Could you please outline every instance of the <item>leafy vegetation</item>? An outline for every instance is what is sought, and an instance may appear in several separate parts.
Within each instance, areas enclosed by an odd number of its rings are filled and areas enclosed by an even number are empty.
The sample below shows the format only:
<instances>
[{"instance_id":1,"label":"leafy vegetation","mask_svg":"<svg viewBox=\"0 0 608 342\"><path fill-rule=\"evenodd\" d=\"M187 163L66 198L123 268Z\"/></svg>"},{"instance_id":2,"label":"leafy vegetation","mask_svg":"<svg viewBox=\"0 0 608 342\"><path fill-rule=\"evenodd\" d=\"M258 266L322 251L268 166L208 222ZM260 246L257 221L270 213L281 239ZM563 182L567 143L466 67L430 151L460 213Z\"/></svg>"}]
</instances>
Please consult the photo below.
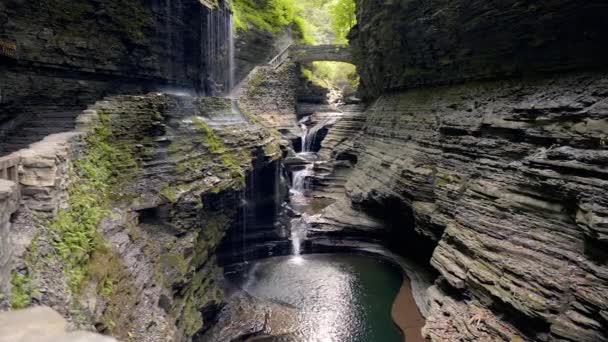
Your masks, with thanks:
<instances>
[{"instance_id":1,"label":"leafy vegetation","mask_svg":"<svg viewBox=\"0 0 608 342\"><path fill-rule=\"evenodd\" d=\"M232 4L236 30L246 30L254 28L277 34L286 27L291 27L301 34L301 43L312 45L319 44L347 44L349 32L356 23L356 5L355 0L250 0L233 0ZM344 89L348 87L356 88L358 84L358 79L355 66L331 62L316 62L309 68L304 70L304 76L314 83L322 87Z\"/></svg>"},{"instance_id":2,"label":"leafy vegetation","mask_svg":"<svg viewBox=\"0 0 608 342\"><path fill-rule=\"evenodd\" d=\"M333 88L338 89L343 92L348 90L355 91L359 83L359 77L355 66L351 64L338 62L313 62L310 69L304 67L302 70L304 77L316 85L328 89Z\"/></svg>"},{"instance_id":3,"label":"leafy vegetation","mask_svg":"<svg viewBox=\"0 0 608 342\"><path fill-rule=\"evenodd\" d=\"M348 41L347 37L350 31L357 23L356 16L356 5L355 0L335 0L328 3L328 8L331 19L331 26L335 33L335 39L336 43L347 43Z\"/></svg>"},{"instance_id":4,"label":"leafy vegetation","mask_svg":"<svg viewBox=\"0 0 608 342\"><path fill-rule=\"evenodd\" d=\"M301 43L313 45L314 44L347 43L347 34L356 23L355 14L355 4L354 0L257 0L232 0L232 6L234 17L235 29L244 31L254 28L277 34L286 27L291 27L301 34Z\"/></svg>"},{"instance_id":5,"label":"leafy vegetation","mask_svg":"<svg viewBox=\"0 0 608 342\"><path fill-rule=\"evenodd\" d=\"M37 293L36 289L34 287L32 280L29 276L14 272L11 277L12 294L11 301L11 305L13 309L21 309L27 307L31 302L32 297Z\"/></svg>"},{"instance_id":6,"label":"leafy vegetation","mask_svg":"<svg viewBox=\"0 0 608 342\"><path fill-rule=\"evenodd\" d=\"M101 122L87 138L87 154L74 163L74 172L78 178L69 188L69 209L60 211L55 220L50 226L55 235L54 244L59 257L63 260L71 288L74 292L78 292L83 281L87 278L89 271L88 267L92 255L101 244L101 240L96 229L102 220L110 215L109 202L112 196L114 187L120 184L137 169L137 164L129 150L121 149L111 143L113 135L108 116L101 114L99 118Z\"/></svg>"}]
</instances>

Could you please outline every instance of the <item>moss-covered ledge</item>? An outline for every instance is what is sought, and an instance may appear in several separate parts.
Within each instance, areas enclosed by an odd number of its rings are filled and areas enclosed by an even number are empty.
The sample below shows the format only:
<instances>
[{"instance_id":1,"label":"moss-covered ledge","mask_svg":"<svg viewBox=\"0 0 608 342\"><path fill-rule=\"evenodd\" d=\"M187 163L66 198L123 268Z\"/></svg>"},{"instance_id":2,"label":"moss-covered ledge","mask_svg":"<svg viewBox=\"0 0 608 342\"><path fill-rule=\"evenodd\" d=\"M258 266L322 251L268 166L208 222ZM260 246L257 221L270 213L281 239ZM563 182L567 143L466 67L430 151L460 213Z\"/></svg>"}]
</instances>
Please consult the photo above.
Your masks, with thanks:
<instances>
[{"instance_id":1,"label":"moss-covered ledge","mask_svg":"<svg viewBox=\"0 0 608 342\"><path fill-rule=\"evenodd\" d=\"M234 111L229 100L205 98L199 99L154 94L146 96L118 96L97 103L79 117L78 131L66 135L51 150L36 146L20 153L30 157L30 164L23 166L22 174L26 189L52 193L61 199L40 206L35 197L27 198L29 204L16 220L23 234L23 243L13 277L15 307L43 304L53 307L78 327L91 327L124 340L186 340L208 327L223 301L221 286L222 273L215 260L215 250L234 219L245 184L245 176L252 168L253 158L270 163L282 156L276 136ZM33 176L41 174L40 167L44 167L46 184ZM206 207L205 200L224 204Z\"/></svg>"}]
</instances>

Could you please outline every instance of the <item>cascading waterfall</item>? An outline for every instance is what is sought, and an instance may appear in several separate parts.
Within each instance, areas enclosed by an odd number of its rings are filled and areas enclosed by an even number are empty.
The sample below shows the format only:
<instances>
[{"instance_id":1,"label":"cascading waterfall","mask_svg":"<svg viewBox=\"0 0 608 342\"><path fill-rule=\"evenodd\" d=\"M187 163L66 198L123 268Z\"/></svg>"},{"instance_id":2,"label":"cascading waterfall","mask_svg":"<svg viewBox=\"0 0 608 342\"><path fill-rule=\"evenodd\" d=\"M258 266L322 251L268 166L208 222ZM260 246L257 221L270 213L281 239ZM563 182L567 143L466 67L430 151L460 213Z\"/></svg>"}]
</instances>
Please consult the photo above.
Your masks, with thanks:
<instances>
[{"instance_id":1,"label":"cascading waterfall","mask_svg":"<svg viewBox=\"0 0 608 342\"><path fill-rule=\"evenodd\" d=\"M173 51L173 26L171 22L172 14L172 0L166 0L165 7L165 13L166 17L165 26L165 32L167 36L167 68L168 78L171 79L173 78L173 63L172 56L171 52Z\"/></svg>"},{"instance_id":2,"label":"cascading waterfall","mask_svg":"<svg viewBox=\"0 0 608 342\"><path fill-rule=\"evenodd\" d=\"M228 95L234 86L236 65L235 60L235 46L233 16L230 10L227 6L221 9L207 11L204 19L201 23L201 35L204 39L201 45L201 54L204 73L201 77L201 89L204 94L212 96Z\"/></svg>"},{"instance_id":3,"label":"cascading waterfall","mask_svg":"<svg viewBox=\"0 0 608 342\"><path fill-rule=\"evenodd\" d=\"M307 144L308 128L303 122L302 124L301 122L300 127L302 131L301 140L301 150L302 152L306 152L307 150Z\"/></svg>"},{"instance_id":4,"label":"cascading waterfall","mask_svg":"<svg viewBox=\"0 0 608 342\"><path fill-rule=\"evenodd\" d=\"M228 56L229 69L228 82L228 86L225 90L225 94L231 94L232 91L235 85L235 74L236 70L235 53L235 37L234 18L231 12L229 15L229 40L228 47L229 51Z\"/></svg>"}]
</instances>

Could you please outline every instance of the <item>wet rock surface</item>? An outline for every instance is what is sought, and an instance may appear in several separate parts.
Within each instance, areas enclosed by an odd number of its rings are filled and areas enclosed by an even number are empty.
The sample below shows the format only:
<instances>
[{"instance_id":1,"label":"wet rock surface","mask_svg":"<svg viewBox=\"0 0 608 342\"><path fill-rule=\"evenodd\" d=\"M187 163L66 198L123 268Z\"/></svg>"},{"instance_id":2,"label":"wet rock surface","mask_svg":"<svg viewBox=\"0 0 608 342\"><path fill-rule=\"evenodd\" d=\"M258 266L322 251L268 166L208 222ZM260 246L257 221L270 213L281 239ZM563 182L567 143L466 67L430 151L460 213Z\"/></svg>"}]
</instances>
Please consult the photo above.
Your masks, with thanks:
<instances>
[{"instance_id":1,"label":"wet rock surface","mask_svg":"<svg viewBox=\"0 0 608 342\"><path fill-rule=\"evenodd\" d=\"M75 116L87 106L109 95L126 94L142 94L152 91L175 91L192 93L217 94L227 91L216 86L227 82L228 41L225 36L230 26L230 14L224 1L203 1L187 0L165 1L158 0L146 1L137 0L115 1L76 1L54 0L40 4L11 0L0 3L0 45L16 47L13 55L0 54L0 155L23 148L47 135L72 130Z\"/></svg>"},{"instance_id":2,"label":"wet rock surface","mask_svg":"<svg viewBox=\"0 0 608 342\"><path fill-rule=\"evenodd\" d=\"M194 335L209 328L223 303L222 276L214 252L237 215L247 174L255 167L270 163L282 155L276 138L234 109L229 99L199 98L152 94L145 96L122 96L109 98L94 105L77 118L77 131L49 136L43 141L15 154L22 156L21 181L25 203L15 218L11 234L16 243L13 279L20 279L10 299L16 305L44 304L53 307L74 326L98 331L125 340L134 339L140 341L188 340ZM115 164L127 181L113 191L111 203L100 203L101 210L109 210L98 229L100 242L86 263L87 277L76 292L71 281L71 270L56 253L57 231L51 224L74 205L71 200L78 178L73 173L74 165L89 157L91 136L104 129L113 132L112 146L133 156L135 164L118 158L115 163L123 162L129 165Z\"/></svg>"},{"instance_id":3,"label":"wet rock surface","mask_svg":"<svg viewBox=\"0 0 608 342\"><path fill-rule=\"evenodd\" d=\"M605 318L607 289L605 243L606 192L605 161L608 112L606 102L606 72L575 73L558 77L479 83L448 87L421 89L381 97L367 110L362 132L352 143L349 154L356 156L356 163L345 185L349 205L379 218L398 214L400 221L388 222L394 232L415 230L419 241L426 239L438 243L430 261L444 279L432 293L431 308L424 333L434 341L481 340L606 341L607 322Z\"/></svg>"},{"instance_id":4,"label":"wet rock surface","mask_svg":"<svg viewBox=\"0 0 608 342\"><path fill-rule=\"evenodd\" d=\"M574 0L526 1L507 0L475 1L447 0L419 0L392 2L375 0L358 2L358 25L350 35L365 97L374 97L391 90L411 88L423 85L450 84L467 80L504 78L513 76L546 73L575 68L605 65L608 52L603 40L608 25L604 19L608 14L608 5L601 0L589 1L584 3Z\"/></svg>"}]
</instances>

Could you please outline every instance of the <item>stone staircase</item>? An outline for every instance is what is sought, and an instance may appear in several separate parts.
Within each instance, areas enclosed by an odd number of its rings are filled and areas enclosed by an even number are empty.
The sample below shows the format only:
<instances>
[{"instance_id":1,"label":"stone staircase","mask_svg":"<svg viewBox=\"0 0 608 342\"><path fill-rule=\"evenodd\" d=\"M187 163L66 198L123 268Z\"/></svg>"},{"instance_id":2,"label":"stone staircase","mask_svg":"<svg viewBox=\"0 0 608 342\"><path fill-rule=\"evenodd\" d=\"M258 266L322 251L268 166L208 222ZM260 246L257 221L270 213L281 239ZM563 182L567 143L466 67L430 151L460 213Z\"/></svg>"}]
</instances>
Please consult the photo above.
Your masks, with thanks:
<instances>
[{"instance_id":1,"label":"stone staircase","mask_svg":"<svg viewBox=\"0 0 608 342\"><path fill-rule=\"evenodd\" d=\"M52 134L70 131L75 128L75 119L82 111L74 109L61 111L55 110L42 110L32 114L30 118L18 125L14 128L6 130L4 133L0 131L0 156L8 154L27 147L31 144L40 141L45 137Z\"/></svg>"}]
</instances>

